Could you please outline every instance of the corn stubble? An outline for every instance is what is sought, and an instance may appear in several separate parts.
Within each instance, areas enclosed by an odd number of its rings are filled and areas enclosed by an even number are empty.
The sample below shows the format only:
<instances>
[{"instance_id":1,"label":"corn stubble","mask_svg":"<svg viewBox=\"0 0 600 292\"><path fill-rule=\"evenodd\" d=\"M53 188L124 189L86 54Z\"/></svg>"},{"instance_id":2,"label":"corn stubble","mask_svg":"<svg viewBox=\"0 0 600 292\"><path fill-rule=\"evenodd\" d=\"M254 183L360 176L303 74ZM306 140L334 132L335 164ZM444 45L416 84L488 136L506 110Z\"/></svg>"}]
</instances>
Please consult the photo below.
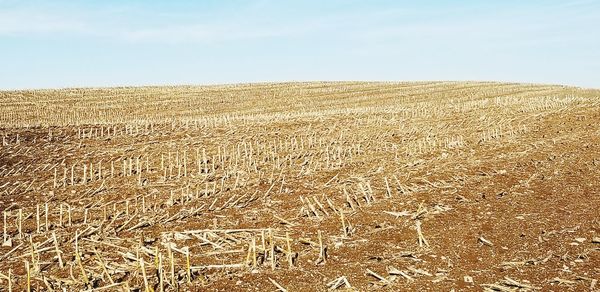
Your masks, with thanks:
<instances>
[{"instance_id":1,"label":"corn stubble","mask_svg":"<svg viewBox=\"0 0 600 292\"><path fill-rule=\"evenodd\" d=\"M486 159L478 151L515 145L545 146L527 136L537 130L536 120L561 112L599 107L598 91L558 86L464 82L423 82L415 83L317 82L243 85L76 89L0 92L0 136L0 188L3 219L3 242L0 254L0 285L9 291L67 290L106 291L165 291L213 289L222 285L244 290L255 286L278 291L294 291L306 286L318 290L381 288L401 289L401 285L418 285L420 280L436 287L458 288L450 258L457 260L455 253L436 253L441 238L452 234L434 233L433 227L457 206L470 200L465 194L457 194L465 183L467 160ZM541 289L538 284L501 276L480 285L486 290ZM501 249L493 234L472 234L473 250ZM586 279L554 280L557 285L576 285L581 282L597 283L591 275ZM426 261L448 262L432 271L416 267ZM319 275L310 283L295 280L296 275ZM393 238L380 245L376 239L383 231ZM454 169L450 175L440 176L433 171ZM472 283L477 276L458 275ZM443 195L430 199L428 191ZM598 244L597 238L580 244ZM501 171L492 167L485 174Z\"/></svg>"}]
</instances>

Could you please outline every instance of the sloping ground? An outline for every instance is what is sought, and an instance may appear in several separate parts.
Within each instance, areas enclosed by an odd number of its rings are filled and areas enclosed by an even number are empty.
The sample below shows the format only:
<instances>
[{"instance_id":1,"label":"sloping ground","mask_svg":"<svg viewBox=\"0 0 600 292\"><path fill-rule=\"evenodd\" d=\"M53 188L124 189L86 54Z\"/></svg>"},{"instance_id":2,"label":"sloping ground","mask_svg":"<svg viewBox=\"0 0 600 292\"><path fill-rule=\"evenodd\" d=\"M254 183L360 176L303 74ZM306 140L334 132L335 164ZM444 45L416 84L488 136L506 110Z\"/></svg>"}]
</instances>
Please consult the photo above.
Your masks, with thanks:
<instances>
[{"instance_id":1,"label":"sloping ground","mask_svg":"<svg viewBox=\"0 0 600 292\"><path fill-rule=\"evenodd\" d=\"M337 83L321 82L190 87L160 87L0 92L0 191L5 245L0 248L0 274L0 285L19 291L30 285L42 289L134 289L210 291L268 291L277 289L319 291L338 289L401 291L405 290L576 291L598 289L600 276L600 91L559 86L492 83L439 82L415 83Z\"/></svg>"}]
</instances>

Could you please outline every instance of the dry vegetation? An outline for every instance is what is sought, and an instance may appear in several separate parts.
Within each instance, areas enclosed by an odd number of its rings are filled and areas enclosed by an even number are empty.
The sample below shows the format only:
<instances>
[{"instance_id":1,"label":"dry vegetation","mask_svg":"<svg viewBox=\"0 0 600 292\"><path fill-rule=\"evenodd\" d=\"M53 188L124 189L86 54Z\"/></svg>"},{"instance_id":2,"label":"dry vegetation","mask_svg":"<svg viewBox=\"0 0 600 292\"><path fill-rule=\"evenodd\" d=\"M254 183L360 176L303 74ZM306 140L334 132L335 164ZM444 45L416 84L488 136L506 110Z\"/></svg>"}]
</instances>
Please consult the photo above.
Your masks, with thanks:
<instances>
[{"instance_id":1,"label":"dry vegetation","mask_svg":"<svg viewBox=\"0 0 600 292\"><path fill-rule=\"evenodd\" d=\"M484 290L488 291L561 290L595 290L600 286L600 218L600 91L558 86L460 82L398 83L294 83L193 87L158 87L22 91L0 92L0 205L3 217L3 243L0 249L0 290L116 291L233 290L281 291L368 290Z\"/></svg>"}]
</instances>

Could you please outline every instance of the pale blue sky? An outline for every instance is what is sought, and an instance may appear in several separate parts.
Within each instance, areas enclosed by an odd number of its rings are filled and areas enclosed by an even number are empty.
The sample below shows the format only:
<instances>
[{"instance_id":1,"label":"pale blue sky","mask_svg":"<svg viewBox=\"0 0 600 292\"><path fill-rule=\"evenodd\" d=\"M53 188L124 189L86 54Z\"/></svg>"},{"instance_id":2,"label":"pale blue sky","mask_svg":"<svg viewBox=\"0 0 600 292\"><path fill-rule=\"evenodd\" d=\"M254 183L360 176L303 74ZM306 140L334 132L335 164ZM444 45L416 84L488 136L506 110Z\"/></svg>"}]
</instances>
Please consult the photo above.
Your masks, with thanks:
<instances>
[{"instance_id":1,"label":"pale blue sky","mask_svg":"<svg viewBox=\"0 0 600 292\"><path fill-rule=\"evenodd\" d=\"M366 1L345 0L169 1L0 1L0 89L130 85L203 84L272 81L339 80L488 80L562 84L600 88L600 1L554 1Z\"/></svg>"}]
</instances>

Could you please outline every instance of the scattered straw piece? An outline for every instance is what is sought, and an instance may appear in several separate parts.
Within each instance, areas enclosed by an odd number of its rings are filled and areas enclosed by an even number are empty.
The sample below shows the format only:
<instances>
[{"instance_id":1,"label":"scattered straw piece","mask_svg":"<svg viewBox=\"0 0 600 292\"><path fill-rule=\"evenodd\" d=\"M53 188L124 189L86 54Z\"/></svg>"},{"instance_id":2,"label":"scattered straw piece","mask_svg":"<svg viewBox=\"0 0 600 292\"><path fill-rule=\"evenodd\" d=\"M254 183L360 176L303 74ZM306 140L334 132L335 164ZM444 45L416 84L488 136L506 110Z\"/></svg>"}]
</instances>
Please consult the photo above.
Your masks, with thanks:
<instances>
[{"instance_id":1,"label":"scattered straw piece","mask_svg":"<svg viewBox=\"0 0 600 292\"><path fill-rule=\"evenodd\" d=\"M367 274L372 276L385 283L386 284L390 284L389 280L372 271L369 269L367 269Z\"/></svg>"},{"instance_id":2,"label":"scattered straw piece","mask_svg":"<svg viewBox=\"0 0 600 292\"><path fill-rule=\"evenodd\" d=\"M271 283L277 287L279 291L283 292L287 292L287 289L286 289L276 282L276 281L269 277L268 279L269 279Z\"/></svg>"},{"instance_id":3,"label":"scattered straw piece","mask_svg":"<svg viewBox=\"0 0 600 292\"><path fill-rule=\"evenodd\" d=\"M483 237L479 237L478 240L480 242L485 245L492 246L493 246L493 243L492 242L488 240Z\"/></svg>"}]
</instances>

